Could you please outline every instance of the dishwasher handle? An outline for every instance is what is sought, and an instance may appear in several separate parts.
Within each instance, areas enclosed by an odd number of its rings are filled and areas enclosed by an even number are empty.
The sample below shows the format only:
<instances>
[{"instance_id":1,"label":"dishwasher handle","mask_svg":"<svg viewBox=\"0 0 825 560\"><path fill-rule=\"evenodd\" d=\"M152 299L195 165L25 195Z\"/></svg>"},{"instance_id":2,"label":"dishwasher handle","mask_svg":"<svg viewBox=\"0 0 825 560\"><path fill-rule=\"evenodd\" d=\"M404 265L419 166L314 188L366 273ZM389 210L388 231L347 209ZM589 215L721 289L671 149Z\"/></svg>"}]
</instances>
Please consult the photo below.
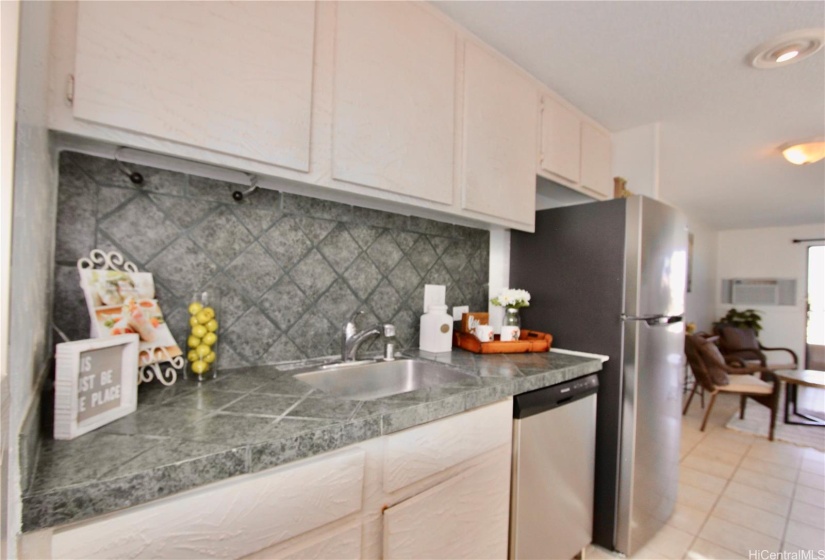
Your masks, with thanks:
<instances>
[{"instance_id":1,"label":"dishwasher handle","mask_svg":"<svg viewBox=\"0 0 825 560\"><path fill-rule=\"evenodd\" d=\"M596 394L598 390L598 377L596 373L591 375L548 387L514 396L513 418L521 419L554 409L587 397Z\"/></svg>"}]
</instances>

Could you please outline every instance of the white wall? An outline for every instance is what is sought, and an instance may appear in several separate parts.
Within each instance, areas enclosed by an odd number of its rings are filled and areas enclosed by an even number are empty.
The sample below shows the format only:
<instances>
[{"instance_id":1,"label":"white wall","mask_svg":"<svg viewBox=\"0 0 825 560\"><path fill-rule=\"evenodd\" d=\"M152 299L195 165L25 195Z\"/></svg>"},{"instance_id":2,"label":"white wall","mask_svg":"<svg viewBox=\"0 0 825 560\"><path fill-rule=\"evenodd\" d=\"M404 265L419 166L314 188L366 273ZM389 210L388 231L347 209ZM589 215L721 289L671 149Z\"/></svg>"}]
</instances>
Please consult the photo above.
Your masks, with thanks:
<instances>
[{"instance_id":1,"label":"white wall","mask_svg":"<svg viewBox=\"0 0 825 560\"><path fill-rule=\"evenodd\" d=\"M626 188L635 194L645 195L654 198L659 198L659 148L660 126L658 122L611 134L612 136L612 165L613 175L621 177L627 180Z\"/></svg>"},{"instance_id":2,"label":"white wall","mask_svg":"<svg viewBox=\"0 0 825 560\"><path fill-rule=\"evenodd\" d=\"M15 152L10 282L7 292L10 298L7 354L9 391L8 399L9 417L3 427L8 438L8 460L5 484L7 488L7 507L2 516L8 532L7 556L16 558L15 537L20 525L20 485L18 435L23 421L32 403L39 384L43 378L52 353L50 329L52 270L56 205L56 175L47 126L48 60L51 2L22 2L20 13Z\"/></svg>"},{"instance_id":3,"label":"white wall","mask_svg":"<svg viewBox=\"0 0 825 560\"><path fill-rule=\"evenodd\" d=\"M0 56L0 87L0 154L0 428L0 495L0 557L5 558L10 556L8 544L15 541L7 536L14 533L7 522L10 505L9 494L9 439L11 435L6 428L10 424L11 404L8 371L8 334L12 207L13 201L13 172L18 40L20 5L19 1L2 1L0 5L0 41Z\"/></svg>"},{"instance_id":4,"label":"white wall","mask_svg":"<svg viewBox=\"0 0 825 560\"><path fill-rule=\"evenodd\" d=\"M716 295L718 291L717 270L718 232L714 229L700 221L688 217L688 227L694 238L693 249L691 291L686 296L685 321L695 323L699 331L711 332L712 322L716 320L716 303L718 299Z\"/></svg>"},{"instance_id":5,"label":"white wall","mask_svg":"<svg viewBox=\"0 0 825 560\"><path fill-rule=\"evenodd\" d=\"M732 306L719 303L721 296L721 280L732 278L792 278L797 280L796 304L792 306L753 306L763 313L763 329L759 340L766 346L789 347L797 352L800 359L804 361L805 329L806 265L807 248L806 244L793 244L792 239L825 238L825 223L800 226L723 231L719 233L716 296L717 317L721 317ZM778 352L774 360L779 361L784 358Z\"/></svg>"},{"instance_id":6,"label":"white wall","mask_svg":"<svg viewBox=\"0 0 825 560\"><path fill-rule=\"evenodd\" d=\"M509 229L493 228L490 233L489 293L488 298L493 298L503 289L509 288L510 256L510 243L511 237ZM489 323L493 326L496 333L500 333L500 328L503 317L503 309L488 302Z\"/></svg>"}]
</instances>

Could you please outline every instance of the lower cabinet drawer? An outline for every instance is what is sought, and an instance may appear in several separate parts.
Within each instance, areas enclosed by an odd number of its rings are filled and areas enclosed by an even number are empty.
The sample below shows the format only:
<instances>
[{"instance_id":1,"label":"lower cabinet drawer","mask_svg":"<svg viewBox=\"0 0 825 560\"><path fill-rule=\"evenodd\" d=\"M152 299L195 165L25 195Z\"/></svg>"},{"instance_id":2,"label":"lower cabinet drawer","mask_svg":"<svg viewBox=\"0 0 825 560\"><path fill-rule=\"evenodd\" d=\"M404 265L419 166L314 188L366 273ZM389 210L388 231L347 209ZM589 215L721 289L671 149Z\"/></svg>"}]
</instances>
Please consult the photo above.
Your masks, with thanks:
<instances>
[{"instance_id":1,"label":"lower cabinet drawer","mask_svg":"<svg viewBox=\"0 0 825 560\"><path fill-rule=\"evenodd\" d=\"M281 467L274 471L245 476L111 515L105 518L55 532L52 542L52 558L70 559L121 558L238 558L261 550L361 510L365 467L365 452L357 447Z\"/></svg>"}]
</instances>

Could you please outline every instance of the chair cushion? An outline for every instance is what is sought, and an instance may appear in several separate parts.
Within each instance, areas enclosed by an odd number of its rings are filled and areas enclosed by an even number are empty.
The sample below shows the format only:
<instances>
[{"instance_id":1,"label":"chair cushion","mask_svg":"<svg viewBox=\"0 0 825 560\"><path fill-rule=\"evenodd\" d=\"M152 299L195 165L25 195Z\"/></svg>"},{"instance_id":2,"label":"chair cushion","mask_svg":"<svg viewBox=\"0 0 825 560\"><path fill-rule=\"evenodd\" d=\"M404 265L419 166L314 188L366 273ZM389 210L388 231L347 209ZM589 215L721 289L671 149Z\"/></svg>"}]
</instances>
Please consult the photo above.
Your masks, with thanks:
<instances>
[{"instance_id":1,"label":"chair cushion","mask_svg":"<svg viewBox=\"0 0 825 560\"><path fill-rule=\"evenodd\" d=\"M742 350L759 350L759 343L755 333L752 329L735 327L728 325L724 325L719 328L722 346L727 350L733 351Z\"/></svg>"},{"instance_id":2,"label":"chair cushion","mask_svg":"<svg viewBox=\"0 0 825 560\"><path fill-rule=\"evenodd\" d=\"M719 391L724 392L730 392L750 394L767 395L772 393L774 387L772 383L768 383L752 375L742 374L732 374L728 376L730 383L723 387L719 387Z\"/></svg>"},{"instance_id":3,"label":"chair cushion","mask_svg":"<svg viewBox=\"0 0 825 560\"><path fill-rule=\"evenodd\" d=\"M729 384L728 374L722 366L726 363L717 345L710 339L698 338L696 340L700 355L715 386L725 386Z\"/></svg>"}]
</instances>

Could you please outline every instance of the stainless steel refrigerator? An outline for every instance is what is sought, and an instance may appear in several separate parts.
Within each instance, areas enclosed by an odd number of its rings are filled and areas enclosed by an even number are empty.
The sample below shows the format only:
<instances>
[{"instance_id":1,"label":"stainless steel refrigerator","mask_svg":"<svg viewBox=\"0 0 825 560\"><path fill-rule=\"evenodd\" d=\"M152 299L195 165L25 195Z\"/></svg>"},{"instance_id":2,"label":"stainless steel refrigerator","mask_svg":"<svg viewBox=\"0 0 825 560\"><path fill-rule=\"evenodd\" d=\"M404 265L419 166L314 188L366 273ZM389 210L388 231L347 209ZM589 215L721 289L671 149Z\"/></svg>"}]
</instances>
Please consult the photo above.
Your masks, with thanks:
<instances>
[{"instance_id":1,"label":"stainless steel refrigerator","mask_svg":"<svg viewBox=\"0 0 825 560\"><path fill-rule=\"evenodd\" d=\"M685 289L687 278L687 226L682 214L671 207L647 197L636 197L537 211L535 234L512 232L510 287L527 289L532 295L530 306L522 310L522 327L552 333L555 347L609 355L599 376L596 440L593 543L629 555L634 554L663 526L673 512L677 493L681 422L681 392Z\"/></svg>"}]
</instances>

